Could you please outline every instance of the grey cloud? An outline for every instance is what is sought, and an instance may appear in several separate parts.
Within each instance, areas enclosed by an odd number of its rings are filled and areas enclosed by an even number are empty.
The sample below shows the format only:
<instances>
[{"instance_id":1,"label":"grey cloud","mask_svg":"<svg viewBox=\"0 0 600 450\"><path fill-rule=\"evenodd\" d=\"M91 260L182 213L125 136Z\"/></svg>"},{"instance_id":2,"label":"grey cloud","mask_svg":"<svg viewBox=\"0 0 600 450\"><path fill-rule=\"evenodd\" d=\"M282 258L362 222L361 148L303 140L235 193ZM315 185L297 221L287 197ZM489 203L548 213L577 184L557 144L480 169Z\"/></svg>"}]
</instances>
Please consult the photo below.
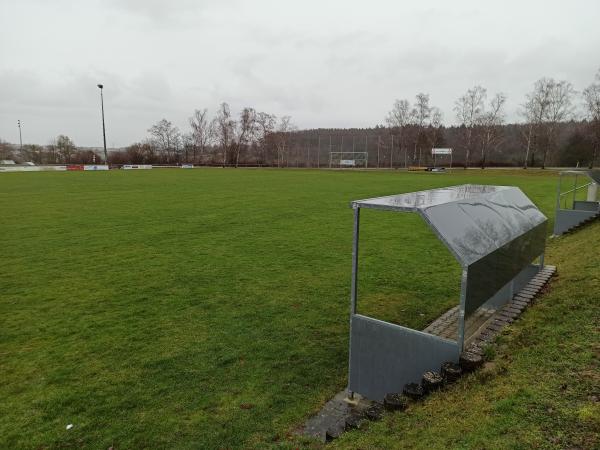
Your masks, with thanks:
<instances>
[{"instance_id":1,"label":"grey cloud","mask_svg":"<svg viewBox=\"0 0 600 450\"><path fill-rule=\"evenodd\" d=\"M108 144L122 146L144 138L150 125L165 116L184 130L193 108L206 108L213 113L221 101L228 101L235 112L246 105L280 115L291 114L299 127L365 127L381 123L396 97L413 100L416 92L430 92L432 103L443 109L446 123L454 122L453 101L473 84L483 84L490 93L502 91L508 94L508 120L518 120L517 108L535 80L543 76L569 79L580 90L592 81L599 64L600 30L595 22L600 14L600 1L572 0L567 7L559 0L507 0L497 4L472 0L399 2L381 0L368 3L347 0L288 2L268 1L118 0L89 2L24 0L3 3L0 28L0 138L15 142L17 118L23 120L26 141L44 143L61 132L70 134L80 146L100 144L98 82L104 83Z\"/></svg>"}]
</instances>

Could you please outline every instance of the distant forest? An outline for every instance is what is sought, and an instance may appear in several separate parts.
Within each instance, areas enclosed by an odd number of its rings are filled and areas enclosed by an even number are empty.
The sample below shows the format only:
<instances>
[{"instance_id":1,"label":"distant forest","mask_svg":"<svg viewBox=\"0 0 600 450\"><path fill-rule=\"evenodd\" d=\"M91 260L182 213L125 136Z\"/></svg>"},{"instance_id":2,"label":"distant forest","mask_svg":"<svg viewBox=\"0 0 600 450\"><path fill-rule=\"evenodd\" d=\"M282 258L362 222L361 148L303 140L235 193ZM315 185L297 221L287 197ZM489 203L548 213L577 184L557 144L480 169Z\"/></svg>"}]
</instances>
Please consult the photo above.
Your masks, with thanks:
<instances>
[{"instance_id":1,"label":"distant forest","mask_svg":"<svg viewBox=\"0 0 600 450\"><path fill-rule=\"evenodd\" d=\"M503 92L490 96L483 86L474 86L455 101L454 111L457 126L445 126L441 111L430 103L429 94L419 92L412 103L407 99L397 99L380 126L362 129L320 129L298 130L290 116L279 117L247 107L234 117L227 103L221 103L214 117L210 118L206 109L196 110L189 119L189 129L182 131L165 118L148 128L148 139L109 153L108 162L113 165L130 164L184 164L234 166L255 165L279 167L329 167L331 152L344 152L335 156L333 165L337 167L341 160L354 160L365 156L349 154L366 151L368 167L393 168L433 166L432 148L453 148L452 162L454 166L474 167L507 166L533 167L564 166L591 167L597 165L600 147L600 69L594 82L578 93L569 81L542 78L535 82L518 110L523 122L506 124L504 109L507 97ZM0 140L0 158L39 164L103 163L103 152L79 149L68 136L60 135L48 146L31 145L15 146ZM451 162L449 156L437 156L437 164L447 166Z\"/></svg>"},{"instance_id":2,"label":"distant forest","mask_svg":"<svg viewBox=\"0 0 600 450\"><path fill-rule=\"evenodd\" d=\"M415 145L417 130L408 128L401 133L399 129L380 126L375 128L361 129L320 129L296 131L291 133L284 165L295 167L314 167L318 165L329 166L329 152L368 152L368 167L395 168L402 168L406 166L431 166L435 162L431 153L431 147L453 148L452 166L465 166L466 150L464 143L465 127L447 127L441 126L435 132L435 138ZM544 166L590 166L594 155L594 144L590 138L589 131L590 124L586 121L570 121L559 125L557 131L557 141L555 150L548 154ZM500 137L496 143L488 149L484 160L481 146L475 148L475 152L470 155L469 167L509 166L524 166L527 149L528 126L523 124L506 124L500 126L498 132ZM527 161L527 167L541 167L543 160L543 150L539 149L540 144L531 145ZM262 162L256 152L250 152L243 160L250 164ZM449 166L450 161L449 156L436 156L437 165ZM271 162L276 160L275 152L270 152ZM481 130L476 128L473 135L479 134ZM346 155L346 159L351 159L351 155ZM433 130L426 130L433 134Z\"/></svg>"}]
</instances>

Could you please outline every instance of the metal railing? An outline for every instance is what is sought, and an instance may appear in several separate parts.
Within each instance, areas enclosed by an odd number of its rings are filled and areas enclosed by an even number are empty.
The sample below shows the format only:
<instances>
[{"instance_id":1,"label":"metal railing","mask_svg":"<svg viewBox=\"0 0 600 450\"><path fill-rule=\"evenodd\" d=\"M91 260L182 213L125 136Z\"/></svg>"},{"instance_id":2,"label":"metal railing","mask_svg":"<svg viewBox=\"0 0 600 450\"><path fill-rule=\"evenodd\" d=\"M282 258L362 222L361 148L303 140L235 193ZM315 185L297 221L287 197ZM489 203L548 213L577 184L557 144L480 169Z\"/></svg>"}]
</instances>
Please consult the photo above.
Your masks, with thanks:
<instances>
[{"instance_id":1,"label":"metal railing","mask_svg":"<svg viewBox=\"0 0 600 450\"><path fill-rule=\"evenodd\" d=\"M575 179L574 181L573 188L568 190L564 192L561 192L562 182L562 177L559 177L557 204L558 208L561 209L567 209L567 202L568 200L567 195L572 193L570 209L573 209L576 201L577 192L582 189L587 188L594 183L593 181L579 186L577 186L578 175L574 175ZM561 208L561 199L564 206Z\"/></svg>"}]
</instances>

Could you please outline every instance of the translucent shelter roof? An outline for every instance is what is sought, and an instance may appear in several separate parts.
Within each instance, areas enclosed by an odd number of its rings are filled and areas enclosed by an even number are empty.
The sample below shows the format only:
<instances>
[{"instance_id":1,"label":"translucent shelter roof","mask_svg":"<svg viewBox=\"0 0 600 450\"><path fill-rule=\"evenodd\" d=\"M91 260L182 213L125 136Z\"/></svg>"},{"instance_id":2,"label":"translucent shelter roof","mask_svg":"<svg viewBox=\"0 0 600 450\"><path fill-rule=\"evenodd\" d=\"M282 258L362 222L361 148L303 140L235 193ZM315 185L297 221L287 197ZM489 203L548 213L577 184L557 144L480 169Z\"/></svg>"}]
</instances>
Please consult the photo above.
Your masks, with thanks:
<instances>
[{"instance_id":1,"label":"translucent shelter roof","mask_svg":"<svg viewBox=\"0 0 600 450\"><path fill-rule=\"evenodd\" d=\"M461 185L442 188L354 201L350 204L354 207L380 209L403 212L418 212L464 267L468 266L493 252L510 243L518 237L546 222L546 218L519 188L507 186L475 185Z\"/></svg>"}]
</instances>

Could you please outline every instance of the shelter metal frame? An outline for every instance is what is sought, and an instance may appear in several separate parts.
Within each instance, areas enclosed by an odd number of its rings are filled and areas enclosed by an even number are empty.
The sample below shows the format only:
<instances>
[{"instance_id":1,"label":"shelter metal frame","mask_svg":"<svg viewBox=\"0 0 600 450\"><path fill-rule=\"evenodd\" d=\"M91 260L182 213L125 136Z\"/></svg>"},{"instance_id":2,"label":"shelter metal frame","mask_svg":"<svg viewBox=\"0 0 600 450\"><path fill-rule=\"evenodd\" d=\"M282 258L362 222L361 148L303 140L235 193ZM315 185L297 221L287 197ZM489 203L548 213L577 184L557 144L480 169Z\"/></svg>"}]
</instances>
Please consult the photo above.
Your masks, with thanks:
<instances>
[{"instance_id":1,"label":"shelter metal frame","mask_svg":"<svg viewBox=\"0 0 600 450\"><path fill-rule=\"evenodd\" d=\"M543 267L547 219L518 188L506 186L462 185L350 202L354 213L350 310L350 337L348 390L351 395L355 392L374 400L381 400L386 393L401 391L405 383L419 381L424 371L437 370L443 361L457 361L465 344L465 319L483 305L498 309L506 303ZM457 340L452 340L362 315L357 312L360 212L362 208L418 213L462 266ZM533 263L539 257L539 264Z\"/></svg>"}]
</instances>

